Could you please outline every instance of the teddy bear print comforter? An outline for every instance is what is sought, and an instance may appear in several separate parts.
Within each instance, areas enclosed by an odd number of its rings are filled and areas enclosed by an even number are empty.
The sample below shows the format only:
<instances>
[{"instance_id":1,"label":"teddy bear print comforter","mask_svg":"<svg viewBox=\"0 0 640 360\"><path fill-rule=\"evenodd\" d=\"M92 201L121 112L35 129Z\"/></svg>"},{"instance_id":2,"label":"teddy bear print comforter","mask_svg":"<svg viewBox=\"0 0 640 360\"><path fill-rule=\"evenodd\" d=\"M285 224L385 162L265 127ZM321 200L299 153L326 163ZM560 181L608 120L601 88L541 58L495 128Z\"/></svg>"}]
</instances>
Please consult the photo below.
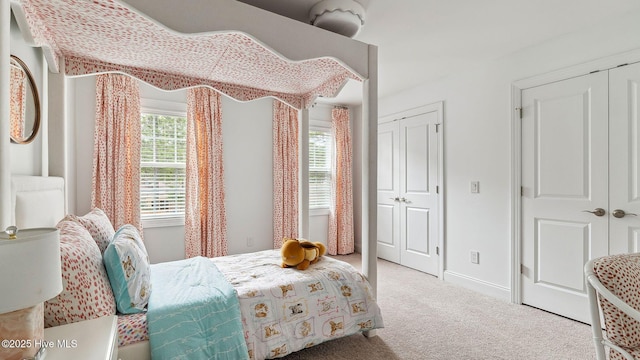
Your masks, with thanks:
<instances>
[{"instance_id":1,"label":"teddy bear print comforter","mask_svg":"<svg viewBox=\"0 0 640 360\"><path fill-rule=\"evenodd\" d=\"M328 257L321 257L319 261L303 271L292 268L280 268L281 260L279 250L268 250L254 253L234 255L211 259L236 290L240 303L242 322L250 359L258 360L283 357L291 353L326 341L364 331L383 327L383 320L379 308L372 295L371 288L364 276L348 263Z\"/></svg>"}]
</instances>

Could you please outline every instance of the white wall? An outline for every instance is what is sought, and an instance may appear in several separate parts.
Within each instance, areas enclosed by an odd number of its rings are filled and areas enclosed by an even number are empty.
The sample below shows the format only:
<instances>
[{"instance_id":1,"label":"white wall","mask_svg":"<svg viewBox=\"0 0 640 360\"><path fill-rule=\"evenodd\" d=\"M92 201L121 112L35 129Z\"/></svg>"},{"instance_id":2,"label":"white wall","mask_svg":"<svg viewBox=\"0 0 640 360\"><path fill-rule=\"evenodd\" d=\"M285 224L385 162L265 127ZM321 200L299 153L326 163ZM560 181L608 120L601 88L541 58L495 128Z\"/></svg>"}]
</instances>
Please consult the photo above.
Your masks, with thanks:
<instances>
[{"instance_id":1,"label":"white wall","mask_svg":"<svg viewBox=\"0 0 640 360\"><path fill-rule=\"evenodd\" d=\"M272 124L272 99L266 99L245 103L241 103L225 98L223 102L223 132L226 200L229 253L232 254L269 249L273 248L273 197ZM249 246L249 237L253 242L253 246Z\"/></svg>"},{"instance_id":2,"label":"white wall","mask_svg":"<svg viewBox=\"0 0 640 360\"><path fill-rule=\"evenodd\" d=\"M30 175L41 175L42 171L42 138L47 134L43 134L41 130L32 142L28 144L10 144L11 170L11 174ZM12 15L10 30L10 40L11 54L16 56L26 63L35 81L38 92L41 100L46 91L43 87L43 58L41 49L28 46L23 39L17 24Z\"/></svg>"},{"instance_id":3,"label":"white wall","mask_svg":"<svg viewBox=\"0 0 640 360\"><path fill-rule=\"evenodd\" d=\"M640 48L640 13L633 13L580 32L567 35L491 62L463 69L450 76L380 100L380 117L422 105L444 100L445 184L445 280L455 282L504 299L510 299L511 224L510 215L511 138L511 85L514 81L615 54ZM473 180L480 182L480 194L471 194L468 183ZM469 259L470 250L480 251L480 264L472 264Z\"/></svg>"}]
</instances>

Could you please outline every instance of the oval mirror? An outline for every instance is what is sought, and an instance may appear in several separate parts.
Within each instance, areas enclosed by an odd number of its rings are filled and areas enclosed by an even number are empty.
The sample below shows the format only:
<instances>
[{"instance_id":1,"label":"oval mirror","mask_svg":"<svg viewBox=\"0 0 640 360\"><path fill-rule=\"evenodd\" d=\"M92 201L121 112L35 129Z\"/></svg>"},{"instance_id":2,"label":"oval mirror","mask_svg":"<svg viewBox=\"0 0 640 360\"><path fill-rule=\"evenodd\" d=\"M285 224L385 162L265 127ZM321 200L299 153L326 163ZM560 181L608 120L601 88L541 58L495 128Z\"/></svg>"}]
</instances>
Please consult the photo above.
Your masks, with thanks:
<instances>
[{"instance_id":1,"label":"oval mirror","mask_svg":"<svg viewBox=\"0 0 640 360\"><path fill-rule=\"evenodd\" d=\"M11 55L10 68L10 135L13 142L21 144L31 143L37 134L40 124L40 105L38 91L32 75L25 63L16 56Z\"/></svg>"}]
</instances>

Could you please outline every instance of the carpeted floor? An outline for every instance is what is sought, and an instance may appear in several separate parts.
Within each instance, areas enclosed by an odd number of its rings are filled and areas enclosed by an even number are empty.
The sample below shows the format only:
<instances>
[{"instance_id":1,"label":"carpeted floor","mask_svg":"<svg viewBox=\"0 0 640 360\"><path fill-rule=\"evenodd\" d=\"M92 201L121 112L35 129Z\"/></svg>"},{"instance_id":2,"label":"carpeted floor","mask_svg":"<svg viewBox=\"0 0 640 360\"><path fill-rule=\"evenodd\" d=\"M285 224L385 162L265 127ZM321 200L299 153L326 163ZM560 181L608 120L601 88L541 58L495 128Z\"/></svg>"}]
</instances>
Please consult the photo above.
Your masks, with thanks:
<instances>
[{"instance_id":1,"label":"carpeted floor","mask_svg":"<svg viewBox=\"0 0 640 360\"><path fill-rule=\"evenodd\" d=\"M385 328L377 330L377 337L367 338L359 334L321 344L287 356L284 360L323 359L368 360L477 359L541 359L589 360L595 358L590 326L526 306L516 305L447 283L429 275L379 259L378 264L378 300L385 323ZM360 254L336 257L353 264L356 268L360 269Z\"/></svg>"}]
</instances>

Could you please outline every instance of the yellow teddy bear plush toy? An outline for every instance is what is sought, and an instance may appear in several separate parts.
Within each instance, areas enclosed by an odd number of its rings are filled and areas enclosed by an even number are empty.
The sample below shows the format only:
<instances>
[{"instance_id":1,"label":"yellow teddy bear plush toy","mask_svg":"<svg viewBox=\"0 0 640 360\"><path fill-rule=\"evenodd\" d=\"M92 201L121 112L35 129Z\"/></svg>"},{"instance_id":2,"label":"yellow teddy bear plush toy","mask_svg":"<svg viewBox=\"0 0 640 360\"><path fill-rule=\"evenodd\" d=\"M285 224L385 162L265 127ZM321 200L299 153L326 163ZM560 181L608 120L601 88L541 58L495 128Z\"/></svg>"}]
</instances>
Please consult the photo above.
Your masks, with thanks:
<instances>
[{"instance_id":1,"label":"yellow teddy bear plush toy","mask_svg":"<svg viewBox=\"0 0 640 360\"><path fill-rule=\"evenodd\" d=\"M326 248L324 244L320 242L311 242L306 240L302 240L287 238L285 238L281 247L282 267L284 268L291 267L295 267L300 270L304 270L308 268L310 264L312 264L318 261L320 257L326 253Z\"/></svg>"}]
</instances>

